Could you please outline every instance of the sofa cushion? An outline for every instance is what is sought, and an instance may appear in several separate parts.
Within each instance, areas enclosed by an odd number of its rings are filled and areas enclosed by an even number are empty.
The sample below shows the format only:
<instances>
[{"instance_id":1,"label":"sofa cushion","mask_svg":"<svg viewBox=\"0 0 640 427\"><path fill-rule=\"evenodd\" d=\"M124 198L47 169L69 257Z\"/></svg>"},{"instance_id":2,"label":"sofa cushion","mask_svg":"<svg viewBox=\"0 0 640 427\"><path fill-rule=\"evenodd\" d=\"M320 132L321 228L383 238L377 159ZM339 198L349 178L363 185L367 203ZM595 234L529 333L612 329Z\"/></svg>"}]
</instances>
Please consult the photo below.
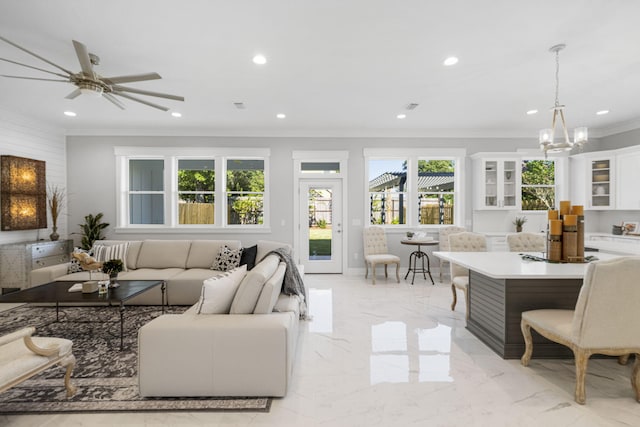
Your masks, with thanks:
<instances>
[{"instance_id":1,"label":"sofa cushion","mask_svg":"<svg viewBox=\"0 0 640 427\"><path fill-rule=\"evenodd\" d=\"M191 244L190 240L145 240L142 244L137 262L137 268L186 268L186 263Z\"/></svg>"},{"instance_id":2,"label":"sofa cushion","mask_svg":"<svg viewBox=\"0 0 640 427\"><path fill-rule=\"evenodd\" d=\"M242 280L246 274L246 266L242 266L208 279L203 282L201 296L198 305L197 314L228 314L237 290Z\"/></svg>"},{"instance_id":3,"label":"sofa cushion","mask_svg":"<svg viewBox=\"0 0 640 427\"><path fill-rule=\"evenodd\" d=\"M255 314L267 314L272 312L282 289L282 285L286 270L286 265L284 262L280 262L276 271L266 282L263 287L255 308L253 312Z\"/></svg>"},{"instance_id":4,"label":"sofa cushion","mask_svg":"<svg viewBox=\"0 0 640 427\"><path fill-rule=\"evenodd\" d=\"M129 243L126 259L127 257L126 264L128 269L137 269L137 259L142 245L142 241L135 241L113 240L99 240L93 243L108 246L117 245L125 243Z\"/></svg>"},{"instance_id":5,"label":"sofa cushion","mask_svg":"<svg viewBox=\"0 0 640 427\"><path fill-rule=\"evenodd\" d=\"M267 280L271 277L278 267L280 261L278 257L274 255L270 255L248 272L242 281L237 291L231 306L230 314L249 314L253 313L263 287Z\"/></svg>"},{"instance_id":6,"label":"sofa cushion","mask_svg":"<svg viewBox=\"0 0 640 427\"><path fill-rule=\"evenodd\" d=\"M211 269L221 271L229 271L234 269L238 267L240 263L242 248L236 249L235 250L230 248L225 245L220 250L213 262Z\"/></svg>"},{"instance_id":7,"label":"sofa cushion","mask_svg":"<svg viewBox=\"0 0 640 427\"><path fill-rule=\"evenodd\" d=\"M235 240L196 240L192 241L186 265L187 269L196 268L204 268L209 269L212 265L215 258L219 253L222 246L226 246L232 249L237 249L241 247L240 241Z\"/></svg>"},{"instance_id":8,"label":"sofa cushion","mask_svg":"<svg viewBox=\"0 0 640 427\"><path fill-rule=\"evenodd\" d=\"M255 265L256 261L257 249L257 245L255 245L247 248L243 248L240 263L240 265L246 265L249 272Z\"/></svg>"},{"instance_id":9,"label":"sofa cushion","mask_svg":"<svg viewBox=\"0 0 640 427\"><path fill-rule=\"evenodd\" d=\"M93 255L98 262L104 262L109 261L114 259L118 259L122 261L123 265L123 271L128 271L127 264L127 256L129 245L128 241L124 243L112 245L104 245L96 243L93 247L92 250Z\"/></svg>"},{"instance_id":10,"label":"sofa cushion","mask_svg":"<svg viewBox=\"0 0 640 427\"><path fill-rule=\"evenodd\" d=\"M288 254L291 254L292 249L290 244L280 242L263 240L259 240L257 243L256 263L260 262L268 253L276 249L282 248L286 249Z\"/></svg>"}]
</instances>

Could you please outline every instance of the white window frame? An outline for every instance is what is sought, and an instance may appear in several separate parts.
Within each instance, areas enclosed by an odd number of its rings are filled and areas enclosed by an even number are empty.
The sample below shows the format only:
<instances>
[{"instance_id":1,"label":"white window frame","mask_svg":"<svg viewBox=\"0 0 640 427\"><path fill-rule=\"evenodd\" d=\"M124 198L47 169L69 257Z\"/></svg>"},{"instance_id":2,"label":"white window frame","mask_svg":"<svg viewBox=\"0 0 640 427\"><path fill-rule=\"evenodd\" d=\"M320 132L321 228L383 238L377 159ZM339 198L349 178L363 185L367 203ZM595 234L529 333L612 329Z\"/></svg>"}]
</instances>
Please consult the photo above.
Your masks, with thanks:
<instances>
[{"instance_id":1,"label":"white window frame","mask_svg":"<svg viewBox=\"0 0 640 427\"><path fill-rule=\"evenodd\" d=\"M453 193L455 202L454 213L454 225L464 225L465 202L466 198L465 191L466 149L443 149L379 148L364 148L363 152L364 160L364 187L365 201L364 212L365 226L370 225L369 186L369 160L385 160L398 159L407 161L407 188L405 192L407 196L407 219L406 224L390 224L380 225L386 228L399 230L421 228L419 229L436 228L441 228L449 225L431 224L418 224L417 199L418 201L417 180L418 160L453 160L455 164L454 178L455 184ZM403 153L402 157L397 155Z\"/></svg>"},{"instance_id":2,"label":"white window frame","mask_svg":"<svg viewBox=\"0 0 640 427\"><path fill-rule=\"evenodd\" d=\"M116 166L116 206L117 210L115 231L127 233L138 232L183 233L188 230L242 233L270 233L270 173L269 166L270 148L252 148L168 147L127 147L115 146L114 151ZM227 224L226 205L226 163L228 159L264 160L264 179L263 224ZM211 159L215 161L215 172L216 176L214 196L215 216L215 224L178 224L178 160L190 160L192 159ZM129 161L133 159L163 159L165 163L164 178L164 224L131 224L129 220Z\"/></svg>"},{"instance_id":3,"label":"white window frame","mask_svg":"<svg viewBox=\"0 0 640 427\"><path fill-rule=\"evenodd\" d=\"M537 151L532 153L528 150L518 150L520 155L520 172L524 161L537 160L553 160L555 163L555 208L558 209L560 199L561 200L569 200L568 172L568 155L563 155L544 158L544 155ZM520 194L518 196L520 199L520 209L522 213L533 214L547 212L543 210L526 210L522 209L522 201L521 199L523 186L521 181L519 190Z\"/></svg>"}]
</instances>

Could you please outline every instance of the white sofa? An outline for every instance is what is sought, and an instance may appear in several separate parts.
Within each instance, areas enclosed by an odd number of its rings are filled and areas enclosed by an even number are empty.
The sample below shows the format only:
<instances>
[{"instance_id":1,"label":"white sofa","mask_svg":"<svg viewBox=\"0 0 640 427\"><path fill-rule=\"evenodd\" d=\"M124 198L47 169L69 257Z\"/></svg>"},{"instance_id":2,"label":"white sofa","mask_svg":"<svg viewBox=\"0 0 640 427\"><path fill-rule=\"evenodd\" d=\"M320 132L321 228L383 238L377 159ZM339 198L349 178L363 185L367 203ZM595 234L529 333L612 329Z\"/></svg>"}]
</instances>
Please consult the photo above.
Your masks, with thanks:
<instances>
[{"instance_id":1,"label":"white sofa","mask_svg":"<svg viewBox=\"0 0 640 427\"><path fill-rule=\"evenodd\" d=\"M300 301L297 296L278 295L268 289L281 289L286 265L275 255L264 256L270 251L284 246L277 242L259 241L257 246L256 265L247 275L257 287L257 301L243 311L252 314L197 314L197 303L181 315L162 315L140 328L138 336L138 376L140 396L285 396L290 382L299 331ZM166 281L169 303L173 305L192 305L199 301L204 280L218 274L209 268L222 245L237 249L241 242L228 240L146 240L139 242L130 242L127 258L127 271L119 274L119 279L161 279ZM56 280L88 280L88 272L66 274L67 265L42 268L32 272L32 286ZM150 291L131 300L132 304L159 304L161 294ZM120 241L102 241L107 245L120 244Z\"/></svg>"},{"instance_id":2,"label":"white sofa","mask_svg":"<svg viewBox=\"0 0 640 427\"><path fill-rule=\"evenodd\" d=\"M219 272L211 269L214 259L223 245L235 250L242 246L238 240L145 240L143 241L130 241L126 258L127 271L119 273L118 280L166 280L168 304L173 305L192 305L199 299L203 281ZM54 281L89 281L90 273L85 271L68 274L69 262L33 270L31 274L31 287ZM161 298L161 287L156 287L128 301L130 305L159 305ZM256 263L270 251L284 244L278 242L260 241L257 250ZM103 240L98 242L106 247L127 242L116 240ZM92 278L103 278L102 273L93 273Z\"/></svg>"}]
</instances>

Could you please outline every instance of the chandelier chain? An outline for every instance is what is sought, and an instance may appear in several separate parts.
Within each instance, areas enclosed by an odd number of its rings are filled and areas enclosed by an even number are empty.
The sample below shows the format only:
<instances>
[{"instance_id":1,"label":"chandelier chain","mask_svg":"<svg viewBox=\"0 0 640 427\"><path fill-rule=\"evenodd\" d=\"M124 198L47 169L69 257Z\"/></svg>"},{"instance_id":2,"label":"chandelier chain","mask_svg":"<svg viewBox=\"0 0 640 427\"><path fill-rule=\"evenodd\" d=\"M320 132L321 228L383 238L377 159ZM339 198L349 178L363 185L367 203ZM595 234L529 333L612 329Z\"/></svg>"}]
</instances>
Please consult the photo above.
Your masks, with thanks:
<instances>
[{"instance_id":1,"label":"chandelier chain","mask_svg":"<svg viewBox=\"0 0 640 427\"><path fill-rule=\"evenodd\" d=\"M556 58L556 67L555 78L556 82L555 95L555 107L559 107L560 106L559 101L559 50L556 50L555 54Z\"/></svg>"}]
</instances>

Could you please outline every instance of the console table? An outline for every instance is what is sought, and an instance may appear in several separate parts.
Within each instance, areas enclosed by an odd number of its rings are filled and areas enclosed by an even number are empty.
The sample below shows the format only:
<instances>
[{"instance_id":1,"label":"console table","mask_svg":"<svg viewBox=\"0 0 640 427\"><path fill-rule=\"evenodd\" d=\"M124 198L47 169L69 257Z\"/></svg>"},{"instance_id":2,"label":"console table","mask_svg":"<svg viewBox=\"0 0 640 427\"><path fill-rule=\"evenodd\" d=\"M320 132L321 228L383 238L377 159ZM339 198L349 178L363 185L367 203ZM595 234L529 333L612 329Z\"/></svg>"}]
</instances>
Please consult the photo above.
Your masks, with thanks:
<instances>
[{"instance_id":1,"label":"console table","mask_svg":"<svg viewBox=\"0 0 640 427\"><path fill-rule=\"evenodd\" d=\"M469 269L469 300L467 329L504 359L520 358L524 352L524 340L520 329L521 313L528 310L548 308L553 309L574 309L586 270L587 264L567 263L563 264L523 260L520 254L513 252L433 252L437 257ZM534 343L533 357L546 358L573 357L572 352L564 346L554 343L535 333L533 337ZM596 257L602 260L615 258L620 256L603 253L595 253Z\"/></svg>"},{"instance_id":2,"label":"console table","mask_svg":"<svg viewBox=\"0 0 640 427\"><path fill-rule=\"evenodd\" d=\"M36 241L9 243L0 245L0 288L17 288L24 289L30 287L30 272L35 269L67 262L70 260L70 255L73 250L73 240L43 241Z\"/></svg>"}]
</instances>

